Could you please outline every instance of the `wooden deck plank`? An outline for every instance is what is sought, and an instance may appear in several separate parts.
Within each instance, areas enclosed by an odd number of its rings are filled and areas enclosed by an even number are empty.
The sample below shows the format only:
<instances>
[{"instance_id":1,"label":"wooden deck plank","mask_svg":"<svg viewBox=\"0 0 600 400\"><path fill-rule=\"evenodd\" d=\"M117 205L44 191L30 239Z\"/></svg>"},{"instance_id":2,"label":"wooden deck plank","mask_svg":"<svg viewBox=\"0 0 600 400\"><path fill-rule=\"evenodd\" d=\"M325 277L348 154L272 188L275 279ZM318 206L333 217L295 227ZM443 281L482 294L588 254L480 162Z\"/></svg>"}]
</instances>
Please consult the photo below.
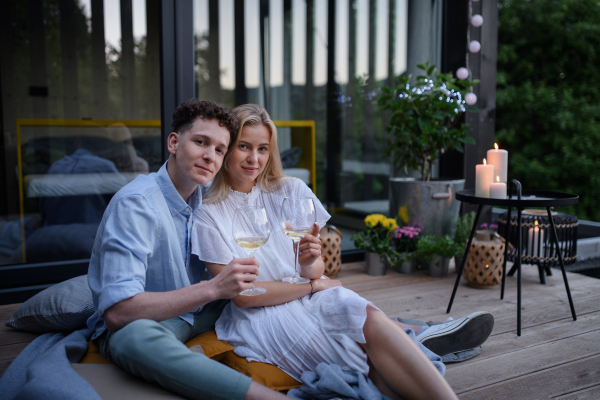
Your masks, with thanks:
<instances>
[{"instance_id":1,"label":"wooden deck plank","mask_svg":"<svg viewBox=\"0 0 600 400\"><path fill-rule=\"evenodd\" d=\"M41 334L19 331L2 325L0 328L0 352L4 346L9 345L20 343L28 343L32 341Z\"/></svg>"},{"instance_id":2,"label":"wooden deck plank","mask_svg":"<svg viewBox=\"0 0 600 400\"><path fill-rule=\"evenodd\" d=\"M544 399L555 398L565 394L572 394L579 389L586 389L598 384L600 380L600 356L591 356L585 359L562 364L558 366L496 384L486 385L477 390L459 394L459 399L470 400L492 399L497 400L532 399Z\"/></svg>"},{"instance_id":3,"label":"wooden deck plank","mask_svg":"<svg viewBox=\"0 0 600 400\"><path fill-rule=\"evenodd\" d=\"M508 354L528 348L538 346L545 343L549 343L561 339L565 339L573 337L600 329L600 311L596 311L579 318L577 322L572 324L561 320L547 323L528 328L523 335L519 338L514 331L497 334L493 333L485 344L485 350L476 358L465 362L461 365L466 365L469 363ZM447 367L453 368L461 364L452 364Z\"/></svg>"},{"instance_id":4,"label":"wooden deck plank","mask_svg":"<svg viewBox=\"0 0 600 400\"><path fill-rule=\"evenodd\" d=\"M475 360L468 364L459 364L447 370L446 376L452 387L458 394L470 391L551 368L595 356L600 357L600 329L584 334L561 339L551 342L482 360ZM483 371L473 375L472 371Z\"/></svg>"},{"instance_id":5,"label":"wooden deck plank","mask_svg":"<svg viewBox=\"0 0 600 400\"><path fill-rule=\"evenodd\" d=\"M12 360L17 357L20 353L29 343L30 342L25 342L23 343L22 343L7 345L2 346L2 350L0 353L0 361L8 360Z\"/></svg>"},{"instance_id":6,"label":"wooden deck plank","mask_svg":"<svg viewBox=\"0 0 600 400\"><path fill-rule=\"evenodd\" d=\"M591 387L575 391L571 393L556 397L553 399L560 400L595 400L600 399L600 382L598 384Z\"/></svg>"}]
</instances>

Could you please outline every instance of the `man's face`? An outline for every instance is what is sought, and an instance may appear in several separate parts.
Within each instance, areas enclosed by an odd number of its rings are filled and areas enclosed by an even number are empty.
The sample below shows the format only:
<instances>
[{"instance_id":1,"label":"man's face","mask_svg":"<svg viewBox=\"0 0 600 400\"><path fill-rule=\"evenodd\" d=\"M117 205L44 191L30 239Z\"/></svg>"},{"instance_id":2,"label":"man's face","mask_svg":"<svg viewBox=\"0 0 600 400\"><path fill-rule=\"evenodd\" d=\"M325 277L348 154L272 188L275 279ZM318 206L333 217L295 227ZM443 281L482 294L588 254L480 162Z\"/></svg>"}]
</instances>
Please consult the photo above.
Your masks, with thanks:
<instances>
[{"instance_id":1,"label":"man's face","mask_svg":"<svg viewBox=\"0 0 600 400\"><path fill-rule=\"evenodd\" d=\"M198 185L205 185L212 180L221 167L230 139L230 133L225 127L221 127L216 119L209 120L197 118L188 131L179 134L175 133L170 134L168 140L168 151L174 156L176 167L177 181L188 184L192 182Z\"/></svg>"}]
</instances>

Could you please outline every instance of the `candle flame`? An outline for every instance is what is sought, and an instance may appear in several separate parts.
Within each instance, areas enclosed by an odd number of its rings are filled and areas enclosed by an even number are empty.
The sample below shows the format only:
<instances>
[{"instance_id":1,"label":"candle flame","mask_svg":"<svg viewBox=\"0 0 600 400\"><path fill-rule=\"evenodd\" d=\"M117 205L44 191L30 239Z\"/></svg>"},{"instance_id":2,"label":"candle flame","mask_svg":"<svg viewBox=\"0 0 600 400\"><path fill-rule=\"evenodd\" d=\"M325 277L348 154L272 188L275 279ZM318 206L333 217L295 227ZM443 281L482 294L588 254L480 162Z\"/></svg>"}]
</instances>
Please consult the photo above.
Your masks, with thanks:
<instances>
[{"instance_id":1,"label":"candle flame","mask_svg":"<svg viewBox=\"0 0 600 400\"><path fill-rule=\"evenodd\" d=\"M483 164L486 165L487 163L485 157L483 160Z\"/></svg>"},{"instance_id":2,"label":"candle flame","mask_svg":"<svg viewBox=\"0 0 600 400\"><path fill-rule=\"evenodd\" d=\"M493 145L495 146L495 150L498 150L499 148L498 144L496 143Z\"/></svg>"},{"instance_id":3,"label":"candle flame","mask_svg":"<svg viewBox=\"0 0 600 400\"><path fill-rule=\"evenodd\" d=\"M535 225L536 227L538 225L538 221L536 219L534 223Z\"/></svg>"},{"instance_id":4,"label":"candle flame","mask_svg":"<svg viewBox=\"0 0 600 400\"><path fill-rule=\"evenodd\" d=\"M497 176L497 183L501 182L499 180L499 176Z\"/></svg>"}]
</instances>

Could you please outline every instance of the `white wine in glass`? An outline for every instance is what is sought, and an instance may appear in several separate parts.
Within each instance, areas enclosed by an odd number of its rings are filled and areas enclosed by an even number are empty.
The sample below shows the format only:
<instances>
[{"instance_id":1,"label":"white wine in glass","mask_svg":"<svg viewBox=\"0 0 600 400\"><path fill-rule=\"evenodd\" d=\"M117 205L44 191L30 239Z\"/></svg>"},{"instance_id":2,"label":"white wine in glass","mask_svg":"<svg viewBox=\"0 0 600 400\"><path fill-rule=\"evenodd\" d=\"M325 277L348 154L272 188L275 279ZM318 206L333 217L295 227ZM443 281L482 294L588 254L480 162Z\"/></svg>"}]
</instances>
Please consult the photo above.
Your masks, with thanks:
<instances>
[{"instance_id":1,"label":"white wine in glass","mask_svg":"<svg viewBox=\"0 0 600 400\"><path fill-rule=\"evenodd\" d=\"M294 248L295 258L295 268L294 275L290 277L286 277L282 279L285 282L297 284L307 283L311 280L301 277L298 271L298 258L300 235L304 235L311 234L316 220L316 210L312 198L302 198L286 197L283 202L280 219L280 224L283 231L286 235L292 239Z\"/></svg>"},{"instance_id":2,"label":"white wine in glass","mask_svg":"<svg viewBox=\"0 0 600 400\"><path fill-rule=\"evenodd\" d=\"M239 246L248 252L249 257L253 257L254 252L263 246L268 241L270 233L270 228L265 208L258 206L247 206L238 208L234 215L232 226L232 231L234 239ZM247 296L253 296L265 294L267 289L260 287L256 287L253 281L253 288L244 290L239 294Z\"/></svg>"},{"instance_id":3,"label":"white wine in glass","mask_svg":"<svg viewBox=\"0 0 600 400\"><path fill-rule=\"evenodd\" d=\"M242 237L240 238L236 238L235 240L238 245L249 252L253 252L257 250L263 246L268 240L268 238L260 237Z\"/></svg>"}]
</instances>

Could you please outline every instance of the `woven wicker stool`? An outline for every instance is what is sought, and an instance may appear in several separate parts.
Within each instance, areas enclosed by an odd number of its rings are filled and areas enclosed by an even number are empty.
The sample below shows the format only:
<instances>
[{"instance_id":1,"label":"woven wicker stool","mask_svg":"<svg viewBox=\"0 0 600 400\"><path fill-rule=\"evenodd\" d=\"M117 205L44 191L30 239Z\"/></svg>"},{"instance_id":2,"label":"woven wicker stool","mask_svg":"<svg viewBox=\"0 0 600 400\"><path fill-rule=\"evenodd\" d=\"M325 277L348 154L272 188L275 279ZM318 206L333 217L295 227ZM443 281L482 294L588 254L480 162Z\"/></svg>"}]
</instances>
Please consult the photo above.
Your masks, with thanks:
<instances>
[{"instance_id":1,"label":"woven wicker stool","mask_svg":"<svg viewBox=\"0 0 600 400\"><path fill-rule=\"evenodd\" d=\"M327 225L320 230L320 235L322 247L322 256L325 266L325 275L330 278L335 278L341 269L341 246L342 234L335 226Z\"/></svg>"},{"instance_id":2,"label":"woven wicker stool","mask_svg":"<svg viewBox=\"0 0 600 400\"><path fill-rule=\"evenodd\" d=\"M501 283L502 279L502 267L504 259L504 254L505 244L499 238L493 238L493 240L481 240L473 239L465 264L463 276L467 281L469 286L480 288L490 288Z\"/></svg>"},{"instance_id":3,"label":"woven wicker stool","mask_svg":"<svg viewBox=\"0 0 600 400\"><path fill-rule=\"evenodd\" d=\"M540 283L546 284L546 275L553 276L550 267L560 265L556 246L550 238L551 225L545 210L523 210L521 217L521 228L522 246L521 259L524 264L538 265ZM564 265L574 264L577 259L577 232L579 223L576 216L552 212L558 236L559 250L562 254ZM515 244L519 224L516 215L511 215L509 239ZM508 226L508 213L504 212L498 219L499 233L506 237ZM507 256L508 261L516 261L517 255L516 249L509 249ZM516 271L516 263L506 275L511 277Z\"/></svg>"}]
</instances>

